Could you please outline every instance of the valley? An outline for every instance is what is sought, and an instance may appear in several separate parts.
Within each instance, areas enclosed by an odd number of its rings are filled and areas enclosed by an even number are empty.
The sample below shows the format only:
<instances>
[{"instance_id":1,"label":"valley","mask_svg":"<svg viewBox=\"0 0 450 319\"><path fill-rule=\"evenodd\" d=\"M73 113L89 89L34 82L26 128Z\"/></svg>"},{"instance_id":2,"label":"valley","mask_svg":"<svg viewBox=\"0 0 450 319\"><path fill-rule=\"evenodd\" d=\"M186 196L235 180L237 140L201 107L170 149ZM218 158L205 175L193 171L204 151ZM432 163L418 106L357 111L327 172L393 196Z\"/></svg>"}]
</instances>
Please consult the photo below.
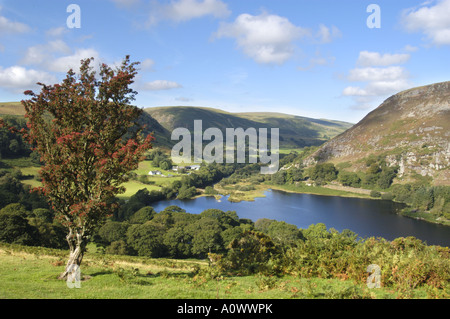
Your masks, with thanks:
<instances>
[{"instance_id":1,"label":"valley","mask_svg":"<svg viewBox=\"0 0 450 319\"><path fill-rule=\"evenodd\" d=\"M450 191L448 175L448 82L406 91L392 97L355 125L331 120L318 120L275 113L232 113L210 108L184 107L146 108L139 121L148 125L145 134L153 133L157 140L136 169L127 174L128 181L122 185L124 191L114 199L120 206L90 242L90 250L98 250L101 256L115 259L108 270L108 280L143 286L136 298L153 296L154 291L144 287L168 281L180 293L179 287L199 287L199 295L211 299L214 294L204 292L214 287L234 296L242 296L244 291L230 286L246 287L246 293L267 291L266 297L285 296L286 291L295 298L301 290L296 286L285 286L300 276L307 278L307 286L318 277L328 280L343 278L363 283L367 276L363 269L370 255L390 274L383 277L383 284L402 297L432 295L417 289L437 289L435 294L445 298L448 255L447 239L450 222ZM53 219L53 213L42 197L29 193L29 187L40 187L39 157L28 149L19 137L2 129L0 169L0 215L5 217L5 230L23 224L20 237L8 238L10 244L65 249L63 228ZM169 132L179 126L193 132L194 121L199 119L209 126L219 128L222 132L228 127L263 127L280 128L279 170L274 174L261 174L261 163L195 163L179 163L169 156L174 143ZM25 126L19 103L0 103L0 116L14 125ZM352 291L337 285L333 290L342 297L373 298L378 297L361 286L353 286ZM7 254L29 248L4 246L0 257L10 268L17 262ZM154 272L146 264L164 263L164 258L174 258L169 264L176 268L173 273L164 266ZM301 296L328 296L330 289L318 290L302 291ZM238 247L250 242L261 255L256 257ZM415 284L394 275L399 266L405 278L416 278ZM117 261L122 258L133 258L126 270ZM428 109L419 122L415 112L425 105ZM373 246L383 250L388 258L370 253ZM21 215L20 224L10 224L7 217ZM96 280L97 265L91 271L87 265L87 275ZM212 256L218 259L213 267L206 265L206 260ZM386 262L399 254L402 263ZM322 262L321 266L304 256L313 256ZM230 285L216 284L221 277ZM419 263L428 263L426 268L416 267ZM118 289L108 297L123 293ZM336 252L333 245L337 245L343 249ZM167 297L175 292L169 287ZM358 255L349 255L349 251L357 251ZM275 280L273 276L279 276L285 281ZM51 279L47 268L44 275ZM425 255L434 257L425 261ZM298 260L303 260L299 269Z\"/></svg>"}]
</instances>

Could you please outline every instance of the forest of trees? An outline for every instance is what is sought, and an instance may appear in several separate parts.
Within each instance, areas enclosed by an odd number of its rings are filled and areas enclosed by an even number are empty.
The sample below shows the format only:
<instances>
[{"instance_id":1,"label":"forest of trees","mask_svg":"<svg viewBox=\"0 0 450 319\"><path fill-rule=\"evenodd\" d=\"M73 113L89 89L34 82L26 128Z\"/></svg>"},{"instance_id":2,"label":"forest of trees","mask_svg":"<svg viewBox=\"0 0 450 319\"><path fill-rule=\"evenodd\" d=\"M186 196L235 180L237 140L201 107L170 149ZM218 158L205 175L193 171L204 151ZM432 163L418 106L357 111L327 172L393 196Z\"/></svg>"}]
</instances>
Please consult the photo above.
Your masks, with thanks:
<instances>
[{"instance_id":1,"label":"forest of trees","mask_svg":"<svg viewBox=\"0 0 450 319\"><path fill-rule=\"evenodd\" d=\"M5 158L14 158L22 156L26 156L30 155L31 151L28 143L24 141L22 137L18 134L12 132L5 127L0 127L0 159ZM13 126L19 129L26 128L26 121L23 117L13 116L3 116L3 121L9 126Z\"/></svg>"}]
</instances>

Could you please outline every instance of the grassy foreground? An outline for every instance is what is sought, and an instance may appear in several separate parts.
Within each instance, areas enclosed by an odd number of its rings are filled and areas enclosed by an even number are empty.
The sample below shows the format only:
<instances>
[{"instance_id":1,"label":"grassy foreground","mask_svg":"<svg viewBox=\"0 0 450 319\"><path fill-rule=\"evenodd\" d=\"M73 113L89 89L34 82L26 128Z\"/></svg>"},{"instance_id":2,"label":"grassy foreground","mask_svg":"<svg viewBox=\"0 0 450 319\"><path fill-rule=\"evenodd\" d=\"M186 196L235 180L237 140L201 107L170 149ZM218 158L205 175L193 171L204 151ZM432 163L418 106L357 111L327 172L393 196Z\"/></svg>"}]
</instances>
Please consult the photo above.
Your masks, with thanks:
<instances>
[{"instance_id":1,"label":"grassy foreground","mask_svg":"<svg viewBox=\"0 0 450 319\"><path fill-rule=\"evenodd\" d=\"M348 299L376 299L409 298L427 299L429 294L424 290L414 290L406 295L383 288L370 289L363 283L356 283L349 280L310 278L300 278L291 276L275 277L258 275L239 277L212 277L207 261L195 260L154 259L138 257L105 255L88 251L81 267L82 279L81 288L69 288L66 282L57 279L58 274L63 271L67 252L53 249L0 244L0 299L7 299Z\"/></svg>"}]
</instances>

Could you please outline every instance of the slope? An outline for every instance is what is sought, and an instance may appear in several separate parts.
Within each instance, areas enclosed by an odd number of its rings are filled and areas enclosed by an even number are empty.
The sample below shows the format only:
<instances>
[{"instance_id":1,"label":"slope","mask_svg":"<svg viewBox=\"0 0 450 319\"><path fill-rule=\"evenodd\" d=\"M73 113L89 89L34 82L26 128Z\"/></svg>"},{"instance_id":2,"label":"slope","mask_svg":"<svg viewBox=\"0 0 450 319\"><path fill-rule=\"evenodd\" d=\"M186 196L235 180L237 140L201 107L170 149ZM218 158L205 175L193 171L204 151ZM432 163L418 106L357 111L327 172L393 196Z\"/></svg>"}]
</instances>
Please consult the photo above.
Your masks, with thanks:
<instances>
[{"instance_id":1,"label":"slope","mask_svg":"<svg viewBox=\"0 0 450 319\"><path fill-rule=\"evenodd\" d=\"M203 120L203 129L211 127L219 128L224 133L226 128L237 128L241 127L245 129L252 127L257 129L262 128L280 128L280 146L288 148L293 147L297 148L307 146L315 146L320 145L330 138L348 129L352 124L343 122L313 119L297 116L278 113L230 113L218 109L202 107L173 106L171 107L154 107L144 109L148 113L169 131L179 127L187 128L192 131L193 130L194 120Z\"/></svg>"},{"instance_id":2,"label":"slope","mask_svg":"<svg viewBox=\"0 0 450 319\"><path fill-rule=\"evenodd\" d=\"M420 87L413 88L394 95L389 98L350 129L329 141L318 150L306 159L305 163L309 165L319 162L345 163L355 171L364 169L365 161L370 158L382 158L389 166L398 166L400 181L410 181L422 177L431 178L434 185L450 185L450 174L449 170L450 158L450 82L443 82Z\"/></svg>"},{"instance_id":3,"label":"slope","mask_svg":"<svg viewBox=\"0 0 450 319\"><path fill-rule=\"evenodd\" d=\"M170 139L170 134L168 130L162 126L153 118L147 113L143 111L142 115L138 121L141 124L145 124L146 128L144 134L153 133L156 139L153 145L165 148L169 148L172 143ZM22 102L0 102L0 117L5 116L19 116L21 117L25 115L25 110L21 103Z\"/></svg>"}]
</instances>

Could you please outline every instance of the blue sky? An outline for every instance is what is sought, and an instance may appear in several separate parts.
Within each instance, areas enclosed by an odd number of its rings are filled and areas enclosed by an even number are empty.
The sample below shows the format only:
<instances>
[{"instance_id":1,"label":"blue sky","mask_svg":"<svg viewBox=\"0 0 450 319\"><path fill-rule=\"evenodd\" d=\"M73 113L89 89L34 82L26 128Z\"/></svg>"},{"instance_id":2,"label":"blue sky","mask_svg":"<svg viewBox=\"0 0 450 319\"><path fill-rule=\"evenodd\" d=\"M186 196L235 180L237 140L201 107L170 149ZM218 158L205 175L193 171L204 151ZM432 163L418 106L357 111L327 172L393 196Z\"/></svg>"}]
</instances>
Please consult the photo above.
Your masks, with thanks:
<instances>
[{"instance_id":1,"label":"blue sky","mask_svg":"<svg viewBox=\"0 0 450 319\"><path fill-rule=\"evenodd\" d=\"M68 69L77 67L81 58L94 57L97 63L117 64L127 55L142 65L134 88L139 92L135 104L142 107L184 105L215 107L231 112L279 112L316 118L336 119L356 123L388 97L404 89L449 80L450 26L450 0L423 1L403 0L314 0L173 0L169 1L157 0L0 0L0 101L18 101L24 98L23 91L31 89L37 90L36 81L51 84L61 81ZM369 28L367 21L375 11L366 12L370 4L376 4L380 10L380 28ZM77 4L80 10L79 20L80 28L71 28L67 21L75 11L66 12L69 4Z\"/></svg>"}]
</instances>

